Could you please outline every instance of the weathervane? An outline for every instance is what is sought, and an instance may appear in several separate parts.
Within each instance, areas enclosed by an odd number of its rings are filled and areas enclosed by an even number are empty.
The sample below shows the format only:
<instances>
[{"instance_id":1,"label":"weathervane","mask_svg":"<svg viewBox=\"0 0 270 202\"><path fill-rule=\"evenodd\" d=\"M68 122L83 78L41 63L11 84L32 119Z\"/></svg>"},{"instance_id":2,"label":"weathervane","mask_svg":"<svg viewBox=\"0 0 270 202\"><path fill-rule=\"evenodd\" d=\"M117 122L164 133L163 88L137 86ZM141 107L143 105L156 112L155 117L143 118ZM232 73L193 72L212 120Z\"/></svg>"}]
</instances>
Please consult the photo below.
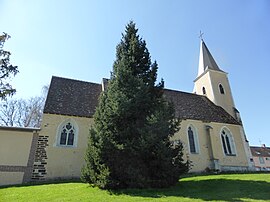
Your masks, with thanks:
<instances>
[{"instance_id":1,"label":"weathervane","mask_svg":"<svg viewBox=\"0 0 270 202\"><path fill-rule=\"evenodd\" d=\"M200 30L199 38L203 41L203 37L202 37L204 33Z\"/></svg>"}]
</instances>

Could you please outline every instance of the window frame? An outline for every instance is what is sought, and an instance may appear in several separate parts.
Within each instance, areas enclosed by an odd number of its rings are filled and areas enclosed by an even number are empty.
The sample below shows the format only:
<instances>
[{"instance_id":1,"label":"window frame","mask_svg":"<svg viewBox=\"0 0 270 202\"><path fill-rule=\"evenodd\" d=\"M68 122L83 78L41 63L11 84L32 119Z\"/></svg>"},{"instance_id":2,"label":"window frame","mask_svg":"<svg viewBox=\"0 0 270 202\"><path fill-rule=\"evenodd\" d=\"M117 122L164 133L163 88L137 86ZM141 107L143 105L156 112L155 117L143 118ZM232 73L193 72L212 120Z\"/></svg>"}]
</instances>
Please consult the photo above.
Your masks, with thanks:
<instances>
[{"instance_id":1,"label":"window frame","mask_svg":"<svg viewBox=\"0 0 270 202\"><path fill-rule=\"evenodd\" d=\"M222 127L222 129L221 129L219 134L220 136L221 143L223 152L225 156L237 156L237 153L234 139L232 134L230 130L226 127Z\"/></svg>"},{"instance_id":2,"label":"window frame","mask_svg":"<svg viewBox=\"0 0 270 202\"><path fill-rule=\"evenodd\" d=\"M202 90L203 95L206 95L206 89L203 85Z\"/></svg>"},{"instance_id":3,"label":"window frame","mask_svg":"<svg viewBox=\"0 0 270 202\"><path fill-rule=\"evenodd\" d=\"M219 92L221 95L225 95L225 93L226 95L225 90L222 84L220 83L219 82L218 87Z\"/></svg>"},{"instance_id":4,"label":"window frame","mask_svg":"<svg viewBox=\"0 0 270 202\"><path fill-rule=\"evenodd\" d=\"M260 164L265 164L265 162L264 158L260 156L259 159Z\"/></svg>"},{"instance_id":5,"label":"window frame","mask_svg":"<svg viewBox=\"0 0 270 202\"><path fill-rule=\"evenodd\" d=\"M199 154L200 152L199 142L197 129L191 124L187 126L186 135L187 133L188 145L189 153L192 154ZM191 151L191 147L189 135L189 128L191 129L193 133L193 137L195 152Z\"/></svg>"},{"instance_id":6,"label":"window frame","mask_svg":"<svg viewBox=\"0 0 270 202\"><path fill-rule=\"evenodd\" d=\"M57 129L56 136L56 140L54 146L59 147L63 147L67 148L70 147L72 148L77 147L77 143L78 139L79 129L77 123L72 119L67 119L63 121L59 124L59 125ZM73 144L68 144L69 138L69 134L67 134L65 142L67 143L65 144L61 144L61 140L62 132L65 126L66 126L69 124L69 122L74 131L73 142Z\"/></svg>"}]
</instances>

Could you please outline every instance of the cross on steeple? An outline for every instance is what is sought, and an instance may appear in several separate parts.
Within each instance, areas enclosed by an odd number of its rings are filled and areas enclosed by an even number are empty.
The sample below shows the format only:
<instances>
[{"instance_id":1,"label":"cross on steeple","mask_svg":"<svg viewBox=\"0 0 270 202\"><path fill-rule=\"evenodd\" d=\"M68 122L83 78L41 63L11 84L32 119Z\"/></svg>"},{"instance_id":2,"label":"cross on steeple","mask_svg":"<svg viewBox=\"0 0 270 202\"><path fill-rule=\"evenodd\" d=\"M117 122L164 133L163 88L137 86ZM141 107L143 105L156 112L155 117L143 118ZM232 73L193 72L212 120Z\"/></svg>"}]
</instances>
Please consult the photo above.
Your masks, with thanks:
<instances>
[{"instance_id":1,"label":"cross on steeple","mask_svg":"<svg viewBox=\"0 0 270 202\"><path fill-rule=\"evenodd\" d=\"M203 37L202 37L204 33L200 30L199 38L203 41Z\"/></svg>"}]
</instances>

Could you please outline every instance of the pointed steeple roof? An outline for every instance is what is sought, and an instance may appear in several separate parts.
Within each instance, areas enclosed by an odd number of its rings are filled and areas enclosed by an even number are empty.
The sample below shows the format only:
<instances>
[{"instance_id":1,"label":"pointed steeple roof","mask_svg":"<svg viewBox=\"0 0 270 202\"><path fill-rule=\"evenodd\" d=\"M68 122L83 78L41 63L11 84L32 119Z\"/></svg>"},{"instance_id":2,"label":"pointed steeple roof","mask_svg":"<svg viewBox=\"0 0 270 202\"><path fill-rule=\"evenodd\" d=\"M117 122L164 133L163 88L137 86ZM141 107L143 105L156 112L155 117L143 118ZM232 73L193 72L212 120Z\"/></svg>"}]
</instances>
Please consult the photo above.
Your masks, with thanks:
<instances>
[{"instance_id":1,"label":"pointed steeple roof","mask_svg":"<svg viewBox=\"0 0 270 202\"><path fill-rule=\"evenodd\" d=\"M199 76L203 73L208 69L210 69L218 71L222 71L218 66L210 52L207 47L203 40L201 40L200 49L199 67L198 76Z\"/></svg>"}]
</instances>

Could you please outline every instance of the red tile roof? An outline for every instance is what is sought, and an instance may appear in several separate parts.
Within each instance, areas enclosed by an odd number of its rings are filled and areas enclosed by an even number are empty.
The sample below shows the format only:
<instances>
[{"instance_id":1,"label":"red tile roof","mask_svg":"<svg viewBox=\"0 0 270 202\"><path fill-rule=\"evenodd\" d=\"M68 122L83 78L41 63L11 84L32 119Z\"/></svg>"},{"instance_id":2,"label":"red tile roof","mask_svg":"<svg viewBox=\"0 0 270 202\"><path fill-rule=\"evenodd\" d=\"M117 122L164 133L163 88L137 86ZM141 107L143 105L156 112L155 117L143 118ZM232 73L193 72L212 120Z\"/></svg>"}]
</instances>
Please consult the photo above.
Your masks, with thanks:
<instances>
[{"instance_id":1,"label":"red tile roof","mask_svg":"<svg viewBox=\"0 0 270 202\"><path fill-rule=\"evenodd\" d=\"M252 156L261 157L270 157L270 147L258 147L252 146L250 147L252 155Z\"/></svg>"}]
</instances>

